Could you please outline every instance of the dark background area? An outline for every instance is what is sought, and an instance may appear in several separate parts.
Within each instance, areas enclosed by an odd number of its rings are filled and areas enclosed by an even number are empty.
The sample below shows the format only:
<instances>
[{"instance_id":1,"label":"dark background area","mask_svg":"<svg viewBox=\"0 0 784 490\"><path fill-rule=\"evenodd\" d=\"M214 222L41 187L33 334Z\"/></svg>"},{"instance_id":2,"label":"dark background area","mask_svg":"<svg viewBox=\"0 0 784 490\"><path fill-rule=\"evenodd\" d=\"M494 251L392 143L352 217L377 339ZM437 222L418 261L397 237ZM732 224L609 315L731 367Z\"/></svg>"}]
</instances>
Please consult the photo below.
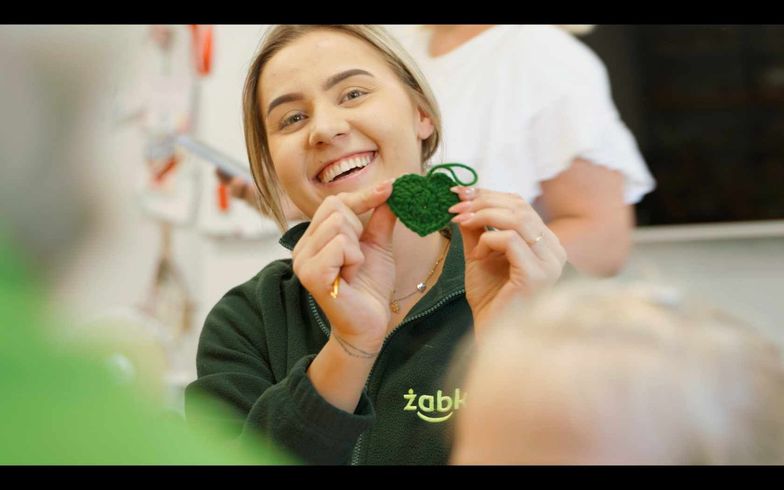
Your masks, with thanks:
<instances>
[{"instance_id":1,"label":"dark background area","mask_svg":"<svg viewBox=\"0 0 784 490\"><path fill-rule=\"evenodd\" d=\"M595 51L607 66L614 99L622 118L636 137L642 153L659 185L636 206L639 225L729 222L784 219L784 26L653 26L601 25L580 39Z\"/></svg>"}]
</instances>

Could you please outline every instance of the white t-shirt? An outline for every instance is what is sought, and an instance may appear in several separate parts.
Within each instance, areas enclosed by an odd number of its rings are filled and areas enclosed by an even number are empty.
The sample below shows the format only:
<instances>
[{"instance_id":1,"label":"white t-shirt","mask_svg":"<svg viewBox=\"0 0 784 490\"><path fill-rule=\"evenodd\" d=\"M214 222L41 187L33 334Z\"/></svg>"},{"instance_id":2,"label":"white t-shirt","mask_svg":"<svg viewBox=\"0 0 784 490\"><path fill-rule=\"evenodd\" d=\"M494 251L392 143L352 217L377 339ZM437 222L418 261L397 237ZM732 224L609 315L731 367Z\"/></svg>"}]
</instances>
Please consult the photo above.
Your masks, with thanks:
<instances>
[{"instance_id":1,"label":"white t-shirt","mask_svg":"<svg viewBox=\"0 0 784 490\"><path fill-rule=\"evenodd\" d=\"M425 75L435 94L442 114L443 149L435 154L431 163L458 162L472 166L479 174L478 186L500 191L518 193L531 203L541 193L540 182L550 179L569 167L573 160L578 157L622 172L625 177L625 202L634 204L655 187L655 182L648 170L633 136L621 120L612 100L608 77L603 63L588 47L560 28L544 25L502 25L488 29L447 54L433 58L428 53L430 31L422 26L388 26L389 30L411 54Z\"/></svg>"}]
</instances>

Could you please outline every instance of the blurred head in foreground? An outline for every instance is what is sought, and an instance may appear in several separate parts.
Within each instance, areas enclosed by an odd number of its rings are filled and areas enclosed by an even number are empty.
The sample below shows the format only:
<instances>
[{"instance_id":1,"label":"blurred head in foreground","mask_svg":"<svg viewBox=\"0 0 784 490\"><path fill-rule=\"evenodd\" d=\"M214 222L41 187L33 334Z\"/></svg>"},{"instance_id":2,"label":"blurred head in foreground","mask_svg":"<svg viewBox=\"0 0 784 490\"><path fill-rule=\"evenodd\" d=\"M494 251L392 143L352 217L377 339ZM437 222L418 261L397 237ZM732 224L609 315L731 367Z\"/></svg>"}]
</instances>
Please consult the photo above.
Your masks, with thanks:
<instances>
[{"instance_id":1,"label":"blurred head in foreground","mask_svg":"<svg viewBox=\"0 0 784 490\"><path fill-rule=\"evenodd\" d=\"M91 223L90 190L82 173L97 141L76 137L85 126L86 110L94 101L90 91L112 66L112 57L98 48L94 57L85 57L86 48L98 46L102 28L107 35L112 28L82 27L0 26L0 65L6 68L0 80L0 163L0 367L0 464L247 464L291 462L276 449L262 444L252 448L219 446L216 434L188 431L180 418L170 416L162 407L117 376L94 345L66 345L59 330L72 330L48 302L48 285L55 269L60 268ZM195 407L207 414L217 409L205 403ZM71 32L95 29L74 40Z\"/></svg>"},{"instance_id":2,"label":"blurred head in foreground","mask_svg":"<svg viewBox=\"0 0 784 490\"><path fill-rule=\"evenodd\" d=\"M466 374L467 403L457 422L452 464L784 464L784 371L777 346L746 326L711 308L685 302L672 291L651 286L591 283L562 287L529 306L510 313L476 349L457 363Z\"/></svg>"}]
</instances>

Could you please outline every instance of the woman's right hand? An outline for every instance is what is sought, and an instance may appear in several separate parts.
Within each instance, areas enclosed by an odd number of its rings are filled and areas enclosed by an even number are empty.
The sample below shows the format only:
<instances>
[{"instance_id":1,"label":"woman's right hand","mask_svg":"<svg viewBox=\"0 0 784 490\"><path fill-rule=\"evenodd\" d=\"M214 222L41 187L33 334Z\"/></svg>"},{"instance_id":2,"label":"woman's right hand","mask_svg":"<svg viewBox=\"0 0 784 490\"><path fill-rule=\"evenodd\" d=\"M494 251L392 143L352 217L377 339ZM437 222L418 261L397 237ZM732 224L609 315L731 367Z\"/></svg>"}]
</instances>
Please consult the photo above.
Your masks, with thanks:
<instances>
[{"instance_id":1,"label":"woman's right hand","mask_svg":"<svg viewBox=\"0 0 784 490\"><path fill-rule=\"evenodd\" d=\"M308 228L292 251L294 272L325 313L335 333L354 347L371 352L377 352L382 345L390 319L389 300L394 287L395 271L392 249L392 238L396 217L385 203L392 191L392 181L388 180L368 189L326 197L316 211ZM375 210L364 229L358 216L370 210ZM331 297L334 280L340 274L338 298Z\"/></svg>"}]
</instances>

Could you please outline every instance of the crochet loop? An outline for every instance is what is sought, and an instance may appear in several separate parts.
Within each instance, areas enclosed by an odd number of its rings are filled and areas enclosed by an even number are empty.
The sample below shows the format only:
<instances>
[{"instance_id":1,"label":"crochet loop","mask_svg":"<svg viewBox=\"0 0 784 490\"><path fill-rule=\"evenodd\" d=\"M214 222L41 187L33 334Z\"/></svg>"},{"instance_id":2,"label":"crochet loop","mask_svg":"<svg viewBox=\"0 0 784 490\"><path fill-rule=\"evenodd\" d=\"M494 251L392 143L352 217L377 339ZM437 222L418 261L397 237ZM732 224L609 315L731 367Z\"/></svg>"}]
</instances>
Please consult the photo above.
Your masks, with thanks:
<instances>
[{"instance_id":1,"label":"crochet loop","mask_svg":"<svg viewBox=\"0 0 784 490\"><path fill-rule=\"evenodd\" d=\"M457 184L464 186L470 186L475 184L478 180L478 176L475 170L469 166L461 163L447 163L443 164L440 164L433 167L427 172L427 177L431 176L435 170L440 169L446 169L451 173L454 180ZM469 182L462 182L454 171L452 167L461 167L471 172L474 178Z\"/></svg>"}]
</instances>

